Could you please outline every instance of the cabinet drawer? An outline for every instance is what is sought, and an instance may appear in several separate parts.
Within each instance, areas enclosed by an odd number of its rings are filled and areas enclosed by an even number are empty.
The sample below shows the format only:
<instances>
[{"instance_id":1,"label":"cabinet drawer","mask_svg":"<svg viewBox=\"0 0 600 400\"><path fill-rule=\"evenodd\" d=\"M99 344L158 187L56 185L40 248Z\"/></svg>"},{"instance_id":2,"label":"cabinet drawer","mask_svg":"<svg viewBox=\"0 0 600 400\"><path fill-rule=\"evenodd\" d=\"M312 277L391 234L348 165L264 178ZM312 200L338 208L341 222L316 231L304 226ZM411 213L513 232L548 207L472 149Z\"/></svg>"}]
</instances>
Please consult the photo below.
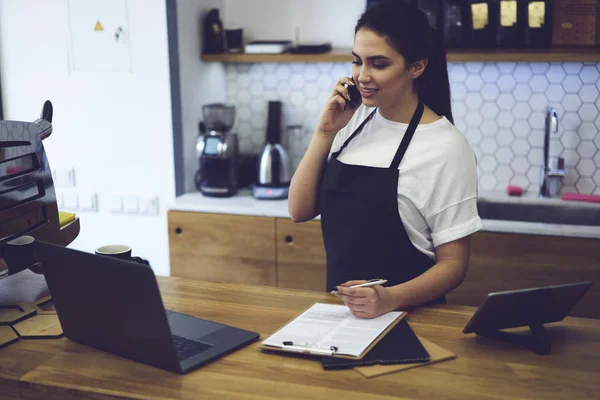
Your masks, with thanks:
<instances>
[{"instance_id":1,"label":"cabinet drawer","mask_svg":"<svg viewBox=\"0 0 600 400\"><path fill-rule=\"evenodd\" d=\"M298 224L288 219L276 218L278 281L278 286L281 287L324 291L326 280L326 262L325 251L322 237L320 221L310 221Z\"/></svg>"},{"instance_id":2,"label":"cabinet drawer","mask_svg":"<svg viewBox=\"0 0 600 400\"><path fill-rule=\"evenodd\" d=\"M275 243L275 218L191 212L169 211L168 216L171 276L176 276L204 280L243 283L276 286Z\"/></svg>"}]
</instances>

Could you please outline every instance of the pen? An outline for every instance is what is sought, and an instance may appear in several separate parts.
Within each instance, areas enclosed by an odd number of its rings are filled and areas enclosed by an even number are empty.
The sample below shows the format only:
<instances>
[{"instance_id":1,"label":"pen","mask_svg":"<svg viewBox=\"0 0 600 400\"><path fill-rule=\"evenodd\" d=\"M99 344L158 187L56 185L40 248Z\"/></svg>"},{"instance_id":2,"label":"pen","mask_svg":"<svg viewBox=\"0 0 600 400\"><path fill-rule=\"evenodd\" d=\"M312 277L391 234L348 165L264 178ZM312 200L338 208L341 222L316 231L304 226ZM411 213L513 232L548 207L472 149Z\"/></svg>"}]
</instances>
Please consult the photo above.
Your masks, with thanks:
<instances>
[{"instance_id":1,"label":"pen","mask_svg":"<svg viewBox=\"0 0 600 400\"><path fill-rule=\"evenodd\" d=\"M377 285L381 285L387 283L387 280L383 279L372 279L368 281L367 282L351 286L348 288L354 288L369 287ZM337 290L334 289L329 292L335 295L339 294L338 293Z\"/></svg>"},{"instance_id":2,"label":"pen","mask_svg":"<svg viewBox=\"0 0 600 400\"><path fill-rule=\"evenodd\" d=\"M283 347L285 350L299 352L304 353L308 353L333 356L332 355L338 351L338 347L334 346L330 346L329 349L325 348L317 348L311 345L307 344L295 344L291 341L283 341Z\"/></svg>"}]
</instances>

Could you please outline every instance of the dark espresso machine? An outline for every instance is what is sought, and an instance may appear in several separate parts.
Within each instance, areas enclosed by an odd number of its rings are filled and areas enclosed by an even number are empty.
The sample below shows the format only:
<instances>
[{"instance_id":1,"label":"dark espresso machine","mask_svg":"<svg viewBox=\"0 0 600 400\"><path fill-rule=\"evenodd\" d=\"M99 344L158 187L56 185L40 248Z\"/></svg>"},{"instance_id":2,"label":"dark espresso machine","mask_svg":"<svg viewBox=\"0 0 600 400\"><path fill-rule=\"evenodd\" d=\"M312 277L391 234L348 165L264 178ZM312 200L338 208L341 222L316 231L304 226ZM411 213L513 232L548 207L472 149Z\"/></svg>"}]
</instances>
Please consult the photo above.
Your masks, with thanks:
<instances>
[{"instance_id":1,"label":"dark espresso machine","mask_svg":"<svg viewBox=\"0 0 600 400\"><path fill-rule=\"evenodd\" d=\"M238 185L238 169L239 147L237 134L230 132L234 124L235 118L235 105L220 103L212 103L203 106L203 120L200 124L201 130L196 143L196 151L199 162L199 168L195 176L195 186L204 196L221 197L233 196L237 191Z\"/></svg>"}]
</instances>

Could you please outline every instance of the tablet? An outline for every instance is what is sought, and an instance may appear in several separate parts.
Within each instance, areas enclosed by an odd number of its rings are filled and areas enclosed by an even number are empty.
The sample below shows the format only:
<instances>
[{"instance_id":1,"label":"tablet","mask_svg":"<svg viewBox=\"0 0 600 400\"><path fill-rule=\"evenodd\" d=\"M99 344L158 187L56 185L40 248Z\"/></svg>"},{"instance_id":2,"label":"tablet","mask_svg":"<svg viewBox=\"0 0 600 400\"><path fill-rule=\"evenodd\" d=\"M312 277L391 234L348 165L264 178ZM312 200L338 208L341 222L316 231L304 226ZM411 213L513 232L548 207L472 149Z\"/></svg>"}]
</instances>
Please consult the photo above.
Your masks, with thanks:
<instances>
[{"instance_id":1,"label":"tablet","mask_svg":"<svg viewBox=\"0 0 600 400\"><path fill-rule=\"evenodd\" d=\"M538 326L548 323L561 321L588 290L592 284L591 280L577 283L489 293L465 327L462 333L480 333L491 332L502 329L525 326Z\"/></svg>"}]
</instances>

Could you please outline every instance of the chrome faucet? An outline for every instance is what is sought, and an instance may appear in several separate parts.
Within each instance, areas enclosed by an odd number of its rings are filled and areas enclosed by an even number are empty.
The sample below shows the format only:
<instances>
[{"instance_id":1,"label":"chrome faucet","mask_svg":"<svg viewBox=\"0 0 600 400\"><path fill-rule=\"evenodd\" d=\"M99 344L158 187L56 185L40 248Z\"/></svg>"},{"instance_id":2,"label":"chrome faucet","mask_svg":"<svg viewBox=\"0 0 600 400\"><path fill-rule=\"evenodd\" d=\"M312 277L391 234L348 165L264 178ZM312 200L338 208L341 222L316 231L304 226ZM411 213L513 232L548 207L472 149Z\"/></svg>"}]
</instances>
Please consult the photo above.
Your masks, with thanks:
<instances>
[{"instance_id":1,"label":"chrome faucet","mask_svg":"<svg viewBox=\"0 0 600 400\"><path fill-rule=\"evenodd\" d=\"M557 133L558 131L558 117L556 109L549 105L545 111L544 143L543 156L543 163L541 171L540 188L539 197L551 197L557 195L559 188L559 183L565 175L564 168L564 159L560 157L550 157L550 132Z\"/></svg>"}]
</instances>

